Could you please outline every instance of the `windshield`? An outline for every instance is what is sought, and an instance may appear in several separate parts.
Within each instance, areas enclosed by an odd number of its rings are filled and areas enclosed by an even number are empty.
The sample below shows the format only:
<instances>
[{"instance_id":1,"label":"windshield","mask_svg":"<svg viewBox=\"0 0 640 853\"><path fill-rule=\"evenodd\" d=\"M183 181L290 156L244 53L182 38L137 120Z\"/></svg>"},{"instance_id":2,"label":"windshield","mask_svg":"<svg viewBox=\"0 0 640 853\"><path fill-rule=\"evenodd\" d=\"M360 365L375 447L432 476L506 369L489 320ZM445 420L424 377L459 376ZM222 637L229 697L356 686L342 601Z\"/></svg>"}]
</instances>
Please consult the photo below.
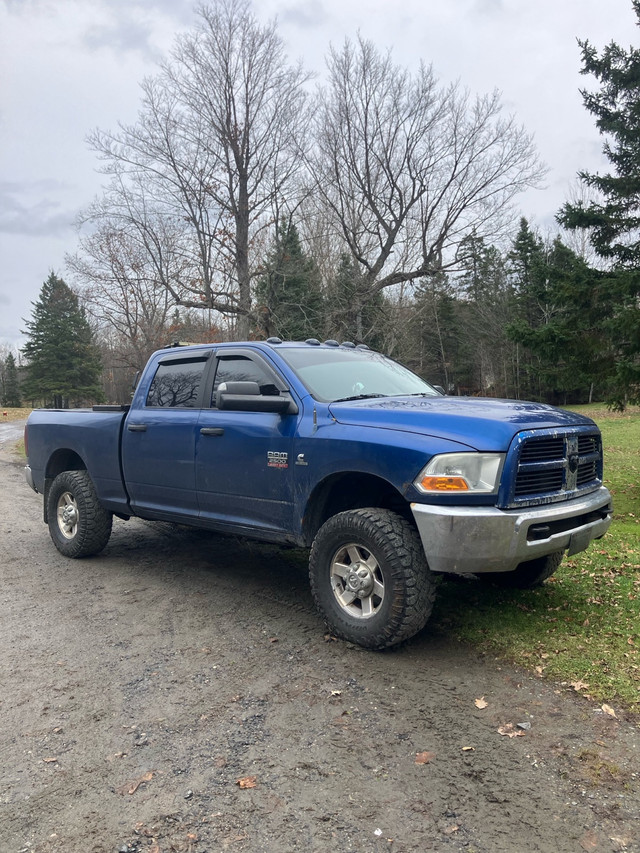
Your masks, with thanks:
<instances>
[{"instance_id":1,"label":"windshield","mask_svg":"<svg viewBox=\"0 0 640 853\"><path fill-rule=\"evenodd\" d=\"M405 367L381 354L365 350L305 346L279 349L279 354L293 369L315 399L325 402L373 397L403 396L412 395L441 396L433 387Z\"/></svg>"}]
</instances>

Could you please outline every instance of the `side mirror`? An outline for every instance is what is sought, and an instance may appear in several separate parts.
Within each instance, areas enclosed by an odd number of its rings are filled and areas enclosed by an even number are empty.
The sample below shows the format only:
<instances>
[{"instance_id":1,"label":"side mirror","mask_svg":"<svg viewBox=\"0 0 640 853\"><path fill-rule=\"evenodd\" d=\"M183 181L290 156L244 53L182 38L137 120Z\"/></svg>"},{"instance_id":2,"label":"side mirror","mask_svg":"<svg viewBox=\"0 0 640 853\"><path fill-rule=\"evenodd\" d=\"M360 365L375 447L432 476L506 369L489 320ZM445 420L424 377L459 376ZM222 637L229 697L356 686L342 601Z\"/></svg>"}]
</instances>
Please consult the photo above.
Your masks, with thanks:
<instances>
[{"instance_id":1,"label":"side mirror","mask_svg":"<svg viewBox=\"0 0 640 853\"><path fill-rule=\"evenodd\" d=\"M298 408L288 393L282 394L261 394L258 383L250 381L239 381L233 382L221 383L216 392L216 405L219 410L236 411L263 412L281 414L294 414L298 413Z\"/></svg>"},{"instance_id":2,"label":"side mirror","mask_svg":"<svg viewBox=\"0 0 640 853\"><path fill-rule=\"evenodd\" d=\"M439 385L432 385L433 388L437 391L444 396L446 396L446 393L443 387Z\"/></svg>"}]
</instances>

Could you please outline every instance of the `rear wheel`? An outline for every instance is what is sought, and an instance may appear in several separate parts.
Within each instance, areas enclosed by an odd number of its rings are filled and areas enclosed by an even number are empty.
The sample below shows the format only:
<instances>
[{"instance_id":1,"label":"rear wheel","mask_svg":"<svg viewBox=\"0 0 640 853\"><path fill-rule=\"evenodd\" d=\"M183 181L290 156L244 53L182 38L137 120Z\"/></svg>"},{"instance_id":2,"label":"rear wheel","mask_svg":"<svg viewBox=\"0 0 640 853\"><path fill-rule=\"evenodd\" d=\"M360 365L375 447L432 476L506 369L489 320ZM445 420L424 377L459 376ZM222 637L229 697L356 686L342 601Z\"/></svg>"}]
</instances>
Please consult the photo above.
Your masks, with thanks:
<instances>
[{"instance_id":1,"label":"rear wheel","mask_svg":"<svg viewBox=\"0 0 640 853\"><path fill-rule=\"evenodd\" d=\"M112 514L103 508L99 502L92 482L87 471L64 471L55 478L48 492L47 507L48 524L51 537L57 549L65 556L74 558L90 556L99 553L106 545L110 537L112 524Z\"/></svg>"},{"instance_id":2,"label":"rear wheel","mask_svg":"<svg viewBox=\"0 0 640 853\"><path fill-rule=\"evenodd\" d=\"M479 578L507 588L528 589L540 586L558 570L563 557L563 552L556 552L552 554L519 564L514 571L499 573L482 573L478 575Z\"/></svg>"},{"instance_id":3,"label":"rear wheel","mask_svg":"<svg viewBox=\"0 0 640 853\"><path fill-rule=\"evenodd\" d=\"M359 509L340 513L328 520L320 529L313 543L310 560L310 582L315 601L329 628L337 636L370 649L380 649L394 645L412 636L424 626L431 612L435 595L434 581L427 564L417 532L405 519L389 510Z\"/></svg>"}]
</instances>

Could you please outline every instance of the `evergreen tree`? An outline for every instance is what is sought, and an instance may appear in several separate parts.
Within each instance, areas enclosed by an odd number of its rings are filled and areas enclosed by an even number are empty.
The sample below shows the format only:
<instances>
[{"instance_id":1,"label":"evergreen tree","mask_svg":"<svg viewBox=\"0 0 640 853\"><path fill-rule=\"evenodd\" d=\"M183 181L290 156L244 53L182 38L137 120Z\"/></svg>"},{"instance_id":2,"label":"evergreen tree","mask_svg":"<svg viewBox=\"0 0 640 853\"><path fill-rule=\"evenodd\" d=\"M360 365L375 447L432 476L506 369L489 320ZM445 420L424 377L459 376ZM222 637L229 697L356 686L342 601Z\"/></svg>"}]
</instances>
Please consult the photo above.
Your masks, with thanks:
<instances>
[{"instance_id":1,"label":"evergreen tree","mask_svg":"<svg viewBox=\"0 0 640 853\"><path fill-rule=\"evenodd\" d=\"M544 324L544 319L548 312L546 285L547 272L544 243L536 233L531 229L527 220L522 217L519 229L508 257L509 271L515 295L515 319L506 326L507 335L517 344L515 359L515 375L516 397L520 399L541 399L545 396L540 361L540 353L525 343L529 330L535 329Z\"/></svg>"},{"instance_id":2,"label":"evergreen tree","mask_svg":"<svg viewBox=\"0 0 640 853\"><path fill-rule=\"evenodd\" d=\"M304 253L296 225L283 219L278 226L272 248L264 264L265 271L257 283L255 293L259 323L266 336L274 335L287 340L304 340L318 335L323 311L319 275L313 259Z\"/></svg>"},{"instance_id":3,"label":"evergreen tree","mask_svg":"<svg viewBox=\"0 0 640 853\"><path fill-rule=\"evenodd\" d=\"M3 368L2 397L2 405L9 407L20 407L21 403L19 381L16 363L13 354L10 352L5 359Z\"/></svg>"},{"instance_id":4,"label":"evergreen tree","mask_svg":"<svg viewBox=\"0 0 640 853\"><path fill-rule=\"evenodd\" d=\"M509 256L510 270L516 294L515 313L506 328L508 336L518 345L518 375L520 396L560 403L584 401L591 398L594 388L603 392L607 384L607 377L614 371L611 348L605 330L608 313L606 290L602 285L602 276L557 237L552 244L545 244L523 219Z\"/></svg>"},{"instance_id":5,"label":"evergreen tree","mask_svg":"<svg viewBox=\"0 0 640 853\"><path fill-rule=\"evenodd\" d=\"M373 349L388 349L384 344L384 323L385 303L382 291L372 291L364 279L357 263L349 254L343 253L340 258L337 270L329 285L327 296L326 331L329 336L341 340L350 340L357 343L365 343Z\"/></svg>"},{"instance_id":6,"label":"evergreen tree","mask_svg":"<svg viewBox=\"0 0 640 853\"><path fill-rule=\"evenodd\" d=\"M92 332L83 310L79 307L78 298L62 279L51 272L41 290L39 299L35 302L31 320L25 320L26 335L30 338L23 349L27 362L23 393L27 398L60 408L68 407L70 403L95 402L104 398L99 383L101 370L100 357L93 340Z\"/></svg>"},{"instance_id":7,"label":"evergreen tree","mask_svg":"<svg viewBox=\"0 0 640 853\"><path fill-rule=\"evenodd\" d=\"M468 354L472 375L471 386L482 393L506 397L515 396L515 349L506 332L506 328L512 317L514 306L513 289L507 275L505 259L499 250L474 234L461 242L458 255L462 271L456 282L461 301L459 322L464 341L473 341L472 347L467 343Z\"/></svg>"},{"instance_id":8,"label":"evergreen tree","mask_svg":"<svg viewBox=\"0 0 640 853\"><path fill-rule=\"evenodd\" d=\"M400 354L403 361L430 382L439 384L450 394L469 394L475 390L473 360L474 337L466 335L464 328L469 305L463 300L457 299L450 277L443 272L421 281L416 288L411 316L408 320L407 327L412 349Z\"/></svg>"},{"instance_id":9,"label":"evergreen tree","mask_svg":"<svg viewBox=\"0 0 640 853\"><path fill-rule=\"evenodd\" d=\"M600 284L607 287L610 310L606 325L615 349L616 371L612 402L622 408L627 400L640 402L640 209L640 50L632 47L627 51L612 41L600 54L588 41L582 41L582 73L594 76L601 86L598 92L582 91L585 107L595 118L597 127L606 138L603 150L612 167L612 172L603 175L580 172L580 179L598 194L598 199L590 203L565 204L557 218L568 229L588 229L592 245L599 256L611 263L613 273L600 274ZM634 0L633 7L640 24L640 0Z\"/></svg>"}]
</instances>

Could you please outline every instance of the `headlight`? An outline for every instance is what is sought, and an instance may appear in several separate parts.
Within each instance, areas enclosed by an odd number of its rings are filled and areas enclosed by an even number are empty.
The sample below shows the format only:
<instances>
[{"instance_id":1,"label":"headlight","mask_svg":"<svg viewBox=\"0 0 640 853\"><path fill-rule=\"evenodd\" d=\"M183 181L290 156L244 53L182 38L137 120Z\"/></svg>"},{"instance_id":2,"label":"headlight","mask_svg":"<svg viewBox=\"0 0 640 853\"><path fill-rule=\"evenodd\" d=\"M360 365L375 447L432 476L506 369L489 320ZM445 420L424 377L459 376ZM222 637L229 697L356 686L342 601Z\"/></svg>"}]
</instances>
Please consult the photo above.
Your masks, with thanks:
<instances>
[{"instance_id":1,"label":"headlight","mask_svg":"<svg viewBox=\"0 0 640 853\"><path fill-rule=\"evenodd\" d=\"M505 454L466 452L460 453L441 454L434 457L420 473L414 482L417 489L423 493L448 493L465 491L488 494L497 492Z\"/></svg>"}]
</instances>

